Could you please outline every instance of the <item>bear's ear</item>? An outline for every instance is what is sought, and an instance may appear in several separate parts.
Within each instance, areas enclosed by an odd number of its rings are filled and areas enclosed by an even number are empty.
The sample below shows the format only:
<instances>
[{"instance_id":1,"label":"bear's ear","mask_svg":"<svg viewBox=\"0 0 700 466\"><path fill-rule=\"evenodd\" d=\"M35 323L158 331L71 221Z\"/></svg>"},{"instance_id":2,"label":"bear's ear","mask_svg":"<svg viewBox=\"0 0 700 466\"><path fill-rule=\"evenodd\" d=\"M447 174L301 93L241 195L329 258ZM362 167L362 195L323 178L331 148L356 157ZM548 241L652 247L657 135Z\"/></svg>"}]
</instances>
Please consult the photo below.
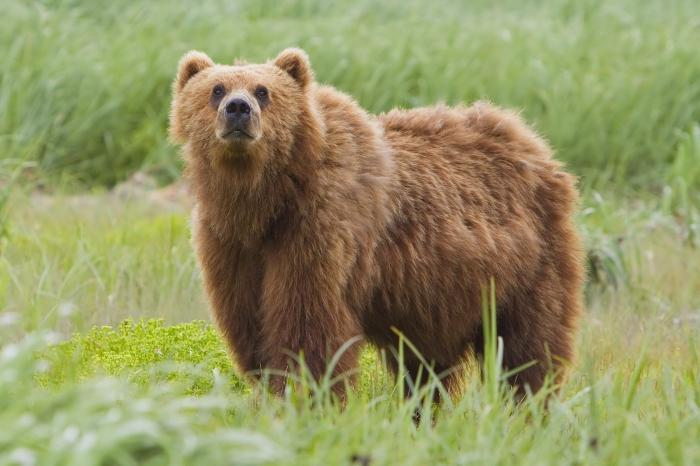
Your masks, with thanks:
<instances>
[{"instance_id":1,"label":"bear's ear","mask_svg":"<svg viewBox=\"0 0 700 466\"><path fill-rule=\"evenodd\" d=\"M181 58L178 67L178 71L175 83L175 90L179 92L183 89L187 82L196 74L205 69L214 65L214 62L204 53L196 51L190 51Z\"/></svg>"},{"instance_id":2,"label":"bear's ear","mask_svg":"<svg viewBox=\"0 0 700 466\"><path fill-rule=\"evenodd\" d=\"M274 61L274 65L285 71L303 88L312 82L314 78L308 55L302 50L298 48L287 48L278 55Z\"/></svg>"}]
</instances>

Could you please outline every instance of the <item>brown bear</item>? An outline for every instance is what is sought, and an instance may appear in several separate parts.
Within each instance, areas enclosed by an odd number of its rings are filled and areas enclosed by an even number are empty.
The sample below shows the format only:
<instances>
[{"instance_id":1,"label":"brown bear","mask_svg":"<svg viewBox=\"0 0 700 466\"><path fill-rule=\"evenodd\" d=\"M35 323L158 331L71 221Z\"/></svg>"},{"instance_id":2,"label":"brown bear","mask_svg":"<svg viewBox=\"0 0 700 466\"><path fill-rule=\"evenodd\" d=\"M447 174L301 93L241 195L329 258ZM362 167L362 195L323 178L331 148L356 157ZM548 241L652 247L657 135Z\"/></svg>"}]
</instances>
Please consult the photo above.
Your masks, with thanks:
<instances>
[{"instance_id":1,"label":"brown bear","mask_svg":"<svg viewBox=\"0 0 700 466\"><path fill-rule=\"evenodd\" d=\"M184 145L186 171L196 203L193 215L193 240L214 317L240 368L250 374L297 370L291 354L300 354L313 377L323 377L331 356L356 335L386 350L397 346L397 328L444 379L444 386L453 391L460 373L449 370L482 350L482 290L494 279L496 286L498 333L504 340L503 366L510 369L535 362L509 380L519 390L538 390L550 368L559 379L573 355L573 340L581 307L583 271L582 249L572 217L578 199L574 177L563 171L546 144L513 113L481 102L468 107L437 106L370 115L351 98L333 88L317 84L305 52L289 48L267 64L218 65L201 52L188 52L181 60L173 88L170 128L172 139ZM357 344L344 351L332 374L348 374L357 365ZM419 359L407 350L404 363L409 377L418 377ZM271 388L280 393L285 385L284 377L272 377ZM342 395L345 383L333 388Z\"/></svg>"}]
</instances>

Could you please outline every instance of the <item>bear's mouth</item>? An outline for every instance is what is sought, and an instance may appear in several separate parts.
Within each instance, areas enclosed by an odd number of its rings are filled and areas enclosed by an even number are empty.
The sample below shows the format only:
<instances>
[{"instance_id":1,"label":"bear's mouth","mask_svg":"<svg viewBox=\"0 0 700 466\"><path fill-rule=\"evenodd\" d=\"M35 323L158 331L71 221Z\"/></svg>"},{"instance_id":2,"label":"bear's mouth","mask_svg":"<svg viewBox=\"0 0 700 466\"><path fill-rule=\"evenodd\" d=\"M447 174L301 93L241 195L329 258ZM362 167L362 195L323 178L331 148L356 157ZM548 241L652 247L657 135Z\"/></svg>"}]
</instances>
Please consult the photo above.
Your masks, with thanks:
<instances>
[{"instance_id":1,"label":"bear's mouth","mask_svg":"<svg viewBox=\"0 0 700 466\"><path fill-rule=\"evenodd\" d=\"M243 141L255 139L252 135L246 131L242 129L232 129L221 136L222 139L229 141Z\"/></svg>"}]
</instances>

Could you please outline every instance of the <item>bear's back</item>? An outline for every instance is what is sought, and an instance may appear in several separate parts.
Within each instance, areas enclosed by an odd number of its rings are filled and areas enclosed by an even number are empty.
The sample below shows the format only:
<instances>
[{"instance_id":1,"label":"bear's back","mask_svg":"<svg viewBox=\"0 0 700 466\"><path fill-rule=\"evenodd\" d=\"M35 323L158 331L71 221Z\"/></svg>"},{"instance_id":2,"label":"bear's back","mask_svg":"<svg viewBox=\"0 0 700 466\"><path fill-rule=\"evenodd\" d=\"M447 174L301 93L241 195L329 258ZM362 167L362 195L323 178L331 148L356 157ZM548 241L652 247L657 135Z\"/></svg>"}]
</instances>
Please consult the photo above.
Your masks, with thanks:
<instances>
[{"instance_id":1,"label":"bear's back","mask_svg":"<svg viewBox=\"0 0 700 466\"><path fill-rule=\"evenodd\" d=\"M562 210L567 204L572 206L564 214L569 214L577 199L574 177L562 170L560 163L552 158L552 153L547 144L514 113L482 102L478 102L469 107L448 107L443 105L405 110L395 110L377 117L383 128L397 172L400 190L406 191L404 201L416 204L426 201L434 213L439 212L441 204L445 204L446 211L455 213L455 208L474 221L481 221L502 226L517 219L520 213L530 219L534 213L548 217L549 204L556 204L555 211ZM435 199L426 199L428 193Z\"/></svg>"}]
</instances>

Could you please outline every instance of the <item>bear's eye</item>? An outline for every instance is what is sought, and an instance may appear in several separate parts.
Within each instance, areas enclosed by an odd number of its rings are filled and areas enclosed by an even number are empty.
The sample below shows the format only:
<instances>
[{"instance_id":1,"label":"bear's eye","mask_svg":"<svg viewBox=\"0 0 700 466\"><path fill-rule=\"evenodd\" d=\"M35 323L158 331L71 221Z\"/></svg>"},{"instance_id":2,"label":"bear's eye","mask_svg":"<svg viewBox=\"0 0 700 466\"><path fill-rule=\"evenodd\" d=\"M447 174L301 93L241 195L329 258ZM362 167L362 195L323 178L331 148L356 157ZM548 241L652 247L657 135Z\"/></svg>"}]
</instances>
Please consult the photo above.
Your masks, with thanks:
<instances>
[{"instance_id":1,"label":"bear's eye","mask_svg":"<svg viewBox=\"0 0 700 466\"><path fill-rule=\"evenodd\" d=\"M255 94L256 98L261 99L265 99L268 95L268 89L263 86L258 86L255 91Z\"/></svg>"},{"instance_id":2,"label":"bear's eye","mask_svg":"<svg viewBox=\"0 0 700 466\"><path fill-rule=\"evenodd\" d=\"M225 89L223 85L222 84L218 84L213 88L212 93L213 97L218 97L216 98L223 96L225 93Z\"/></svg>"}]
</instances>

